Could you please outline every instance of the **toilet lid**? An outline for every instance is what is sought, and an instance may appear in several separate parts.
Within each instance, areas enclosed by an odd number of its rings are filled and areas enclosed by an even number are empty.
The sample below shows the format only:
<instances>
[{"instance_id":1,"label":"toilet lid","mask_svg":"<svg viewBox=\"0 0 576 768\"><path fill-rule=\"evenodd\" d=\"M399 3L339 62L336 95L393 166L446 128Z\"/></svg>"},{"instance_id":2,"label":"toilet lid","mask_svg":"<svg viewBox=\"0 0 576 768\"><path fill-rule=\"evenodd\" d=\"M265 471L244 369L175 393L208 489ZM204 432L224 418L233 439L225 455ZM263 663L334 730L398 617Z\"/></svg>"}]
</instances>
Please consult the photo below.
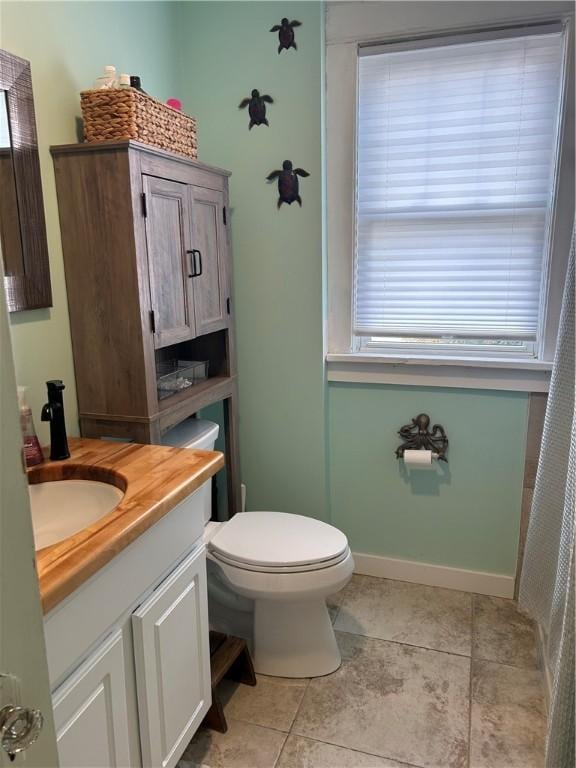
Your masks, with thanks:
<instances>
[{"instance_id":1,"label":"toilet lid","mask_svg":"<svg viewBox=\"0 0 576 768\"><path fill-rule=\"evenodd\" d=\"M209 542L208 548L217 555L221 555L229 561L270 568L282 568L308 565L333 560L347 552L348 548L347 538L342 532L330 525L318 520L294 514L266 511L262 512L246 512L237 514L221 528Z\"/></svg>"}]
</instances>

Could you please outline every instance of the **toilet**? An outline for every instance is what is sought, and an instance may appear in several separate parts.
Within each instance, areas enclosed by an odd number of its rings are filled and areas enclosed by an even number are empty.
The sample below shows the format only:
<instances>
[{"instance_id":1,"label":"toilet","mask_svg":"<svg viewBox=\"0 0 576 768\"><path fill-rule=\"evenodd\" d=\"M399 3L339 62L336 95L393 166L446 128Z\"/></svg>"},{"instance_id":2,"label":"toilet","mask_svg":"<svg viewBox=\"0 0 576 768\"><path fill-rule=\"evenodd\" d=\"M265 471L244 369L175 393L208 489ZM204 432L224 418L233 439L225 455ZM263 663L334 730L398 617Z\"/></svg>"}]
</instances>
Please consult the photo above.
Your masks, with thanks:
<instances>
[{"instance_id":1,"label":"toilet","mask_svg":"<svg viewBox=\"0 0 576 768\"><path fill-rule=\"evenodd\" d=\"M256 671L262 674L285 677L314 677L328 674L339 668L341 660L325 599L344 587L351 577L354 565L346 536L333 526L313 518L275 511L242 512L226 522L211 522L211 494L206 492L204 502L205 540L208 556L208 587L211 628L245 637L250 644ZM216 423L192 418L178 425L162 438L165 445L213 451L219 428Z\"/></svg>"}]
</instances>

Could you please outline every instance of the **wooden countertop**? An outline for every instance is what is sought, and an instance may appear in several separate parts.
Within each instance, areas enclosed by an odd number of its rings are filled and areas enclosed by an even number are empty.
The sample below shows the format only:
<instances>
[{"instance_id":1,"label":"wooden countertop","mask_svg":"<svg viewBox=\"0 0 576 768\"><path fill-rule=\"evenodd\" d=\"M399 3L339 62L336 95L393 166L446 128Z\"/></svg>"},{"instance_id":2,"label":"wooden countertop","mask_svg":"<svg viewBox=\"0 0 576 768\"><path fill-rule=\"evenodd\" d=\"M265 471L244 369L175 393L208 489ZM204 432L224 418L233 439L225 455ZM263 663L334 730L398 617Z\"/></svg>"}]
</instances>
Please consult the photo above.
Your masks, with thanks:
<instances>
[{"instance_id":1,"label":"wooden countertop","mask_svg":"<svg viewBox=\"0 0 576 768\"><path fill-rule=\"evenodd\" d=\"M43 610L46 614L143 533L224 466L223 453L98 440L73 438L69 440L71 457L64 461L54 462L48 461L27 471L30 484L59 479L90 479L108 482L122 489L125 495L116 508L92 525L58 543L37 551L36 559Z\"/></svg>"}]
</instances>

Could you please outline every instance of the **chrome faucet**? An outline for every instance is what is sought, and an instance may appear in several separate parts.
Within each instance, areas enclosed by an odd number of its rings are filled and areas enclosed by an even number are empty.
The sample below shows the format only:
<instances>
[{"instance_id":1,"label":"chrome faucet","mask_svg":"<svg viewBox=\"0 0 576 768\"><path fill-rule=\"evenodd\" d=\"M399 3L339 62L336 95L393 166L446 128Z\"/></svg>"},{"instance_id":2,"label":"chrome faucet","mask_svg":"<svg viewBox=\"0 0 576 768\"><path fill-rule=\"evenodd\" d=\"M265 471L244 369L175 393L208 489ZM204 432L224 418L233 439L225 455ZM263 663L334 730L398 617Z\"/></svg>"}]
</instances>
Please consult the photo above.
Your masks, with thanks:
<instances>
[{"instance_id":1,"label":"chrome faucet","mask_svg":"<svg viewBox=\"0 0 576 768\"><path fill-rule=\"evenodd\" d=\"M52 380L46 382L48 394L48 402L43 406L41 414L41 421L50 421L50 437L51 441L50 460L62 460L70 457L67 439L64 414L63 398L62 391L66 388L61 380Z\"/></svg>"}]
</instances>

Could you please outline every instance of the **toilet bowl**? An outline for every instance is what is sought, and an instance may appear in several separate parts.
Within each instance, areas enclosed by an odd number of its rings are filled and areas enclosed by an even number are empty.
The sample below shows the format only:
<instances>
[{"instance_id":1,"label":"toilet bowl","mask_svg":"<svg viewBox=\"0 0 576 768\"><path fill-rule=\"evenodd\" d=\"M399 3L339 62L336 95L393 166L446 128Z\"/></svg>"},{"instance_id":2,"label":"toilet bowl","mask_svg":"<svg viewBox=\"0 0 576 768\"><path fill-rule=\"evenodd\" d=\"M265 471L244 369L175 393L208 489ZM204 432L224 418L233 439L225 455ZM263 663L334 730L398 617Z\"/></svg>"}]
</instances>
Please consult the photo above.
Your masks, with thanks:
<instances>
[{"instance_id":1,"label":"toilet bowl","mask_svg":"<svg viewBox=\"0 0 576 768\"><path fill-rule=\"evenodd\" d=\"M219 624L215 628L245 637L250 641L256 671L265 675L291 677L313 677L328 674L338 668L341 660L325 599L342 589L351 577L354 565L346 537L341 531L321 521L294 514L271 511L243 512L222 523L210 522L211 500L206 493L205 512L205 542L209 558L208 587L211 622ZM212 450L218 433L218 424L191 418L167 434L165 444Z\"/></svg>"},{"instance_id":2,"label":"toilet bowl","mask_svg":"<svg viewBox=\"0 0 576 768\"><path fill-rule=\"evenodd\" d=\"M207 546L212 560L217 563L225 579L234 591L254 602L253 649L255 669L266 675L293 677L312 677L330 673L340 666L340 656L326 604L326 598L340 590L350 579L354 562L345 536L335 528L318 520L288 513L261 511L241 513L219 527L211 537Z\"/></svg>"}]
</instances>

